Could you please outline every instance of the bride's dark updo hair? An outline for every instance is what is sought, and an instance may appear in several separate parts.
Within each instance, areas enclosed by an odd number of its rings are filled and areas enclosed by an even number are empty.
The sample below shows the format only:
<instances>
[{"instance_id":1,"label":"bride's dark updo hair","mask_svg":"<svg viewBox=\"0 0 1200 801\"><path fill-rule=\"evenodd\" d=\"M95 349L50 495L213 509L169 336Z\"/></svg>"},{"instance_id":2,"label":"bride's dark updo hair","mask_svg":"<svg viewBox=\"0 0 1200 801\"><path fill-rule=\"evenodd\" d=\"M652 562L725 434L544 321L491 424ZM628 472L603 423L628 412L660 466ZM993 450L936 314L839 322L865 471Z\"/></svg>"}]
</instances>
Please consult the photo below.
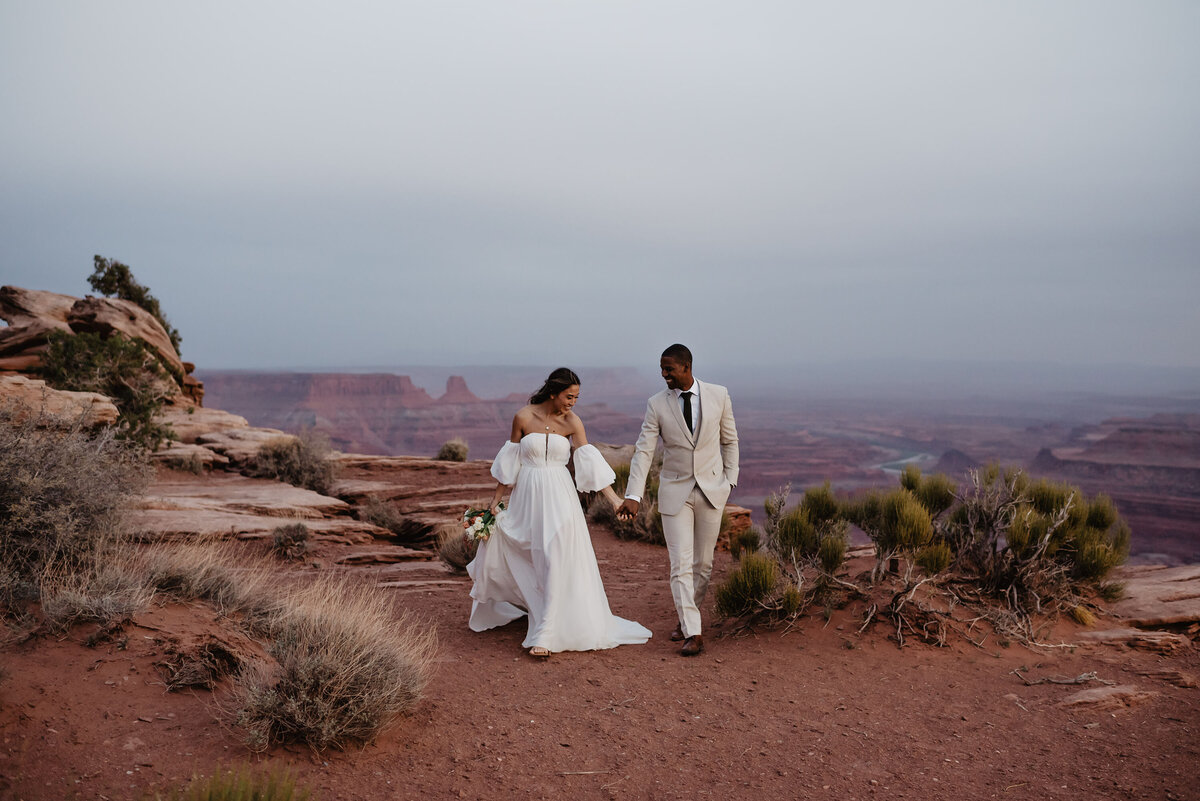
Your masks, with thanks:
<instances>
[{"instance_id":1,"label":"bride's dark updo hair","mask_svg":"<svg viewBox=\"0 0 1200 801\"><path fill-rule=\"evenodd\" d=\"M560 367L553 371L546 380L540 389L535 392L529 399L529 404L539 404L562 392L571 386L581 384L580 380L576 373L565 367Z\"/></svg>"}]
</instances>

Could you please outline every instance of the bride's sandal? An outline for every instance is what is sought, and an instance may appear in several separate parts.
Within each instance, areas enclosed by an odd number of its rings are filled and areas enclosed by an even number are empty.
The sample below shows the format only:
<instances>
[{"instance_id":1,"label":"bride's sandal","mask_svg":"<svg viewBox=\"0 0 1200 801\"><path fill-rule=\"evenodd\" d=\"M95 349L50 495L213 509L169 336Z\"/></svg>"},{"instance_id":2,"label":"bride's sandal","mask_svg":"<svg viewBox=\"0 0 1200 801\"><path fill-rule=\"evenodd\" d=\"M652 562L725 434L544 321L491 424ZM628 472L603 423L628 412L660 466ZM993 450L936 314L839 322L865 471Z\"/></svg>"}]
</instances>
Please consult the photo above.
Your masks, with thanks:
<instances>
[{"instance_id":1,"label":"bride's sandal","mask_svg":"<svg viewBox=\"0 0 1200 801\"><path fill-rule=\"evenodd\" d=\"M529 649L529 655L536 658L543 659L548 658L552 653L544 647L536 646Z\"/></svg>"}]
</instances>

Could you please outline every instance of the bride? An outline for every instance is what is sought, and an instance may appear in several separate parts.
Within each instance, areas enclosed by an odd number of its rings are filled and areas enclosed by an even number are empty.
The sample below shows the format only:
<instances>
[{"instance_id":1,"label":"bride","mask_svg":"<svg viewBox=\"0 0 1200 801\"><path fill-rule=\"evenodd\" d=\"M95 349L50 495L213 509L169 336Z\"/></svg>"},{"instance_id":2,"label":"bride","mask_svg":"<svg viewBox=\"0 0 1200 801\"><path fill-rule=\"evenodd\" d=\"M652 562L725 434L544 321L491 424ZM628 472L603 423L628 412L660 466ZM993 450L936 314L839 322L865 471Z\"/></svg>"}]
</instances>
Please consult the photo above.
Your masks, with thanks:
<instances>
[{"instance_id":1,"label":"bride","mask_svg":"<svg viewBox=\"0 0 1200 801\"><path fill-rule=\"evenodd\" d=\"M611 615L577 491L600 491L615 508L620 502L611 487L616 475L595 447L588 444L582 422L572 409L579 397L580 380L572 370L559 367L514 417L510 441L503 445L490 470L498 483L490 505L498 520L490 538L480 543L476 557L466 568L473 581L470 629L483 632L528 614L528 632L523 644L534 657L547 657L555 651L604 649L647 641L652 633L638 623ZM508 508L500 512L499 505L508 486L513 488ZM566 469L574 445L575 479Z\"/></svg>"}]
</instances>

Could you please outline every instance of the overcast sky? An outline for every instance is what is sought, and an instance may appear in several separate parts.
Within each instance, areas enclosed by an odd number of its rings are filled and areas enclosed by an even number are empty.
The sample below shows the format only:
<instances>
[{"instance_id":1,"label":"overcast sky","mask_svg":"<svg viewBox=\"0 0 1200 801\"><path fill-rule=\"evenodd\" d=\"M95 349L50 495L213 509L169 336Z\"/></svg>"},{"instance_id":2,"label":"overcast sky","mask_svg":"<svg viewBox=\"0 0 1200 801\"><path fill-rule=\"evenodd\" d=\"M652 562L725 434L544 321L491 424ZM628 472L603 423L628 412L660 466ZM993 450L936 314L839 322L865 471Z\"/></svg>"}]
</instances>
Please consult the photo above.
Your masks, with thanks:
<instances>
[{"instance_id":1,"label":"overcast sky","mask_svg":"<svg viewBox=\"0 0 1200 801\"><path fill-rule=\"evenodd\" d=\"M901 357L1200 367L1200 2L901 2L454 2L16 2L0 3L0 283L83 295L94 253L129 263L182 333L184 357L210 369L432 364L654 365L663 346L683 340L703 364L776 365Z\"/></svg>"}]
</instances>

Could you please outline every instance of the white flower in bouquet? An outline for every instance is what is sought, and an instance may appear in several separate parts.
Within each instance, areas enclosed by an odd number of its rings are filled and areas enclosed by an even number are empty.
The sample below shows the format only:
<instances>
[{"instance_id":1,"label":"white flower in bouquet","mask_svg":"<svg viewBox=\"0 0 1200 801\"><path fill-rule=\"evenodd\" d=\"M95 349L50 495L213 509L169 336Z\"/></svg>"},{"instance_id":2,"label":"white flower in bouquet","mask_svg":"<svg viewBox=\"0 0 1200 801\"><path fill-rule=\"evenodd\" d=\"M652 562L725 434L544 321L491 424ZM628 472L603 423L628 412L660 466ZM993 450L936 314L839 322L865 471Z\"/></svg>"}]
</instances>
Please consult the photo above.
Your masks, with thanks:
<instances>
[{"instance_id":1,"label":"white flower in bouquet","mask_svg":"<svg viewBox=\"0 0 1200 801\"><path fill-rule=\"evenodd\" d=\"M464 536L468 541L478 542L488 540L496 524L496 515L492 513L491 508L475 509L468 508L463 515ZM498 510L502 511L506 508L505 504L501 503Z\"/></svg>"}]
</instances>

